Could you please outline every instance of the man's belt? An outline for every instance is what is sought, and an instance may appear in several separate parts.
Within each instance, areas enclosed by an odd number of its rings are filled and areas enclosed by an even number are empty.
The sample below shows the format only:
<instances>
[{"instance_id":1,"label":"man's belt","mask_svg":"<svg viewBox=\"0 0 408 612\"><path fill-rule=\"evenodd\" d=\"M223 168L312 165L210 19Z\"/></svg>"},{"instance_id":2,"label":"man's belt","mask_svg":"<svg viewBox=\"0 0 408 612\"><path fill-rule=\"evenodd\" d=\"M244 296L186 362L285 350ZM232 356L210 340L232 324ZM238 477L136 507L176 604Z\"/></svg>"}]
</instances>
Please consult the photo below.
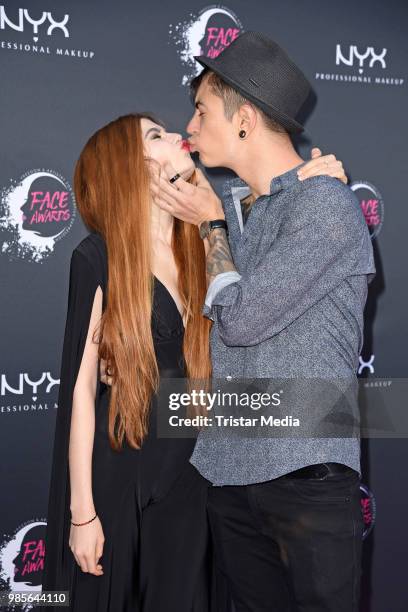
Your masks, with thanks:
<instances>
[{"instance_id":1,"label":"man's belt","mask_svg":"<svg viewBox=\"0 0 408 612\"><path fill-rule=\"evenodd\" d=\"M283 479L288 479L293 478L298 479L316 479L323 480L331 474L336 474L348 472L355 472L356 471L346 465L334 462L327 463L322 463L309 465L289 473L281 477Z\"/></svg>"}]
</instances>

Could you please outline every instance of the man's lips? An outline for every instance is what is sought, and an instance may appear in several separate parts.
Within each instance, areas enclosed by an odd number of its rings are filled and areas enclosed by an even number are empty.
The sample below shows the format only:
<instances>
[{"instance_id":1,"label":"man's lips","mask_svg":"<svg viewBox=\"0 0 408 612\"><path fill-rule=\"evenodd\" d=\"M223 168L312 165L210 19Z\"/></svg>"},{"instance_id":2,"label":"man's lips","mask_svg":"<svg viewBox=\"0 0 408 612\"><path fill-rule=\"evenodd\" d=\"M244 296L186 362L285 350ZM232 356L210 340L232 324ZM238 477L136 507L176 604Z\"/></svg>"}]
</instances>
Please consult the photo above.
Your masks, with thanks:
<instances>
[{"instance_id":1,"label":"man's lips","mask_svg":"<svg viewBox=\"0 0 408 612\"><path fill-rule=\"evenodd\" d=\"M198 150L193 142L189 141L186 141L188 145L189 148L188 149L190 153L196 152Z\"/></svg>"}]
</instances>

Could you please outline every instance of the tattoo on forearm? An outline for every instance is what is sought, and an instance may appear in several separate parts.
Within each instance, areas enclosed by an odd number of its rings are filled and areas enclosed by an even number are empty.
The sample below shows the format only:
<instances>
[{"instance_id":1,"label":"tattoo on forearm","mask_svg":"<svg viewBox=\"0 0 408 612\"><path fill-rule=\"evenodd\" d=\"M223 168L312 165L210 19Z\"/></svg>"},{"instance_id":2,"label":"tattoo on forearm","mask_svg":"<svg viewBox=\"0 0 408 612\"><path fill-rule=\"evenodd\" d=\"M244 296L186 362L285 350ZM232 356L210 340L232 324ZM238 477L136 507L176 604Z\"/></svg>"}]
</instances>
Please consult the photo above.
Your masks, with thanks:
<instances>
[{"instance_id":1,"label":"tattoo on forearm","mask_svg":"<svg viewBox=\"0 0 408 612\"><path fill-rule=\"evenodd\" d=\"M226 233L223 228L217 228L210 232L208 239L210 247L207 256L206 265L208 285L218 274L229 271L237 271L233 261Z\"/></svg>"}]
</instances>

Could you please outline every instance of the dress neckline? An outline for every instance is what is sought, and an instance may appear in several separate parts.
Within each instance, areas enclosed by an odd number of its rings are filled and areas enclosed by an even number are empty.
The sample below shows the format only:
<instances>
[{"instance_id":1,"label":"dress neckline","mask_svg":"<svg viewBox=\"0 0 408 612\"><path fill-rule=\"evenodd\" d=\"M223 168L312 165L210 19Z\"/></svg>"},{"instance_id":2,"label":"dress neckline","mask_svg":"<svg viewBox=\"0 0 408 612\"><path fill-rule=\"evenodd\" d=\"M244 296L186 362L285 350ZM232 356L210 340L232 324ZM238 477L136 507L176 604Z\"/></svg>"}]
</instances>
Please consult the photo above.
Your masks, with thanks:
<instances>
[{"instance_id":1,"label":"dress neckline","mask_svg":"<svg viewBox=\"0 0 408 612\"><path fill-rule=\"evenodd\" d=\"M184 328L184 323L183 318L181 314L173 296L165 284L154 274L153 273L153 278L163 287L170 298L175 308Z\"/></svg>"}]
</instances>

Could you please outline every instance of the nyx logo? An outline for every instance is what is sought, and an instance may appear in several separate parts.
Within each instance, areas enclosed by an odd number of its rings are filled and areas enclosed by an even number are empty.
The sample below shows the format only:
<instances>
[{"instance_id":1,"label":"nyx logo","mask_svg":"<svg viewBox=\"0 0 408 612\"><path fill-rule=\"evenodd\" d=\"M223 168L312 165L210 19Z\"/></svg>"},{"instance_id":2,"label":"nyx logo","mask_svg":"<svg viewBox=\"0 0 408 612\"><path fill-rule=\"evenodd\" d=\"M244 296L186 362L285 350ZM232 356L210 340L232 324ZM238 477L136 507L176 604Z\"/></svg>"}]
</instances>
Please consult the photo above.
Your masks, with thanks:
<instances>
[{"instance_id":1,"label":"nyx logo","mask_svg":"<svg viewBox=\"0 0 408 612\"><path fill-rule=\"evenodd\" d=\"M381 52L378 54L372 46L366 48L365 51L360 52L356 45L349 45L348 57L344 56L340 44L336 44L336 65L340 65L342 63L348 66L354 66L354 59L358 60L359 70L359 74L363 73L366 60L369 60L368 67L371 68L378 62L383 69L387 68L384 58L387 52L387 48L383 48Z\"/></svg>"},{"instance_id":2,"label":"nyx logo","mask_svg":"<svg viewBox=\"0 0 408 612\"><path fill-rule=\"evenodd\" d=\"M359 357L359 361L360 365L358 370L358 374L361 374L364 369L368 367L369 373L374 374L374 368L373 364L375 357L375 355L371 355L369 360L368 361L364 361L361 355Z\"/></svg>"},{"instance_id":3,"label":"nyx logo","mask_svg":"<svg viewBox=\"0 0 408 612\"><path fill-rule=\"evenodd\" d=\"M49 393L52 387L60 383L60 379L54 379L49 372L43 372L38 381L33 381L29 378L28 373L20 373L18 377L19 382L17 388L12 387L8 382L5 374L1 374L0 385L0 395L4 396L8 392L17 395L23 395L25 391L25 384L32 388L32 398L34 401L37 399L38 389L45 381L49 381L44 392Z\"/></svg>"},{"instance_id":4,"label":"nyx logo","mask_svg":"<svg viewBox=\"0 0 408 612\"><path fill-rule=\"evenodd\" d=\"M18 8L18 17L13 16L13 21L7 15L4 5L0 5L0 29L5 29L9 27L18 32L24 32L25 27L32 27L33 39L36 43L38 41L39 27L44 24L44 28L47 27L46 33L49 37L55 29L61 30L67 39L69 36L69 32L66 26L70 16L66 13L61 21L56 21L50 12L42 12L41 16L32 17L27 9Z\"/></svg>"}]
</instances>

